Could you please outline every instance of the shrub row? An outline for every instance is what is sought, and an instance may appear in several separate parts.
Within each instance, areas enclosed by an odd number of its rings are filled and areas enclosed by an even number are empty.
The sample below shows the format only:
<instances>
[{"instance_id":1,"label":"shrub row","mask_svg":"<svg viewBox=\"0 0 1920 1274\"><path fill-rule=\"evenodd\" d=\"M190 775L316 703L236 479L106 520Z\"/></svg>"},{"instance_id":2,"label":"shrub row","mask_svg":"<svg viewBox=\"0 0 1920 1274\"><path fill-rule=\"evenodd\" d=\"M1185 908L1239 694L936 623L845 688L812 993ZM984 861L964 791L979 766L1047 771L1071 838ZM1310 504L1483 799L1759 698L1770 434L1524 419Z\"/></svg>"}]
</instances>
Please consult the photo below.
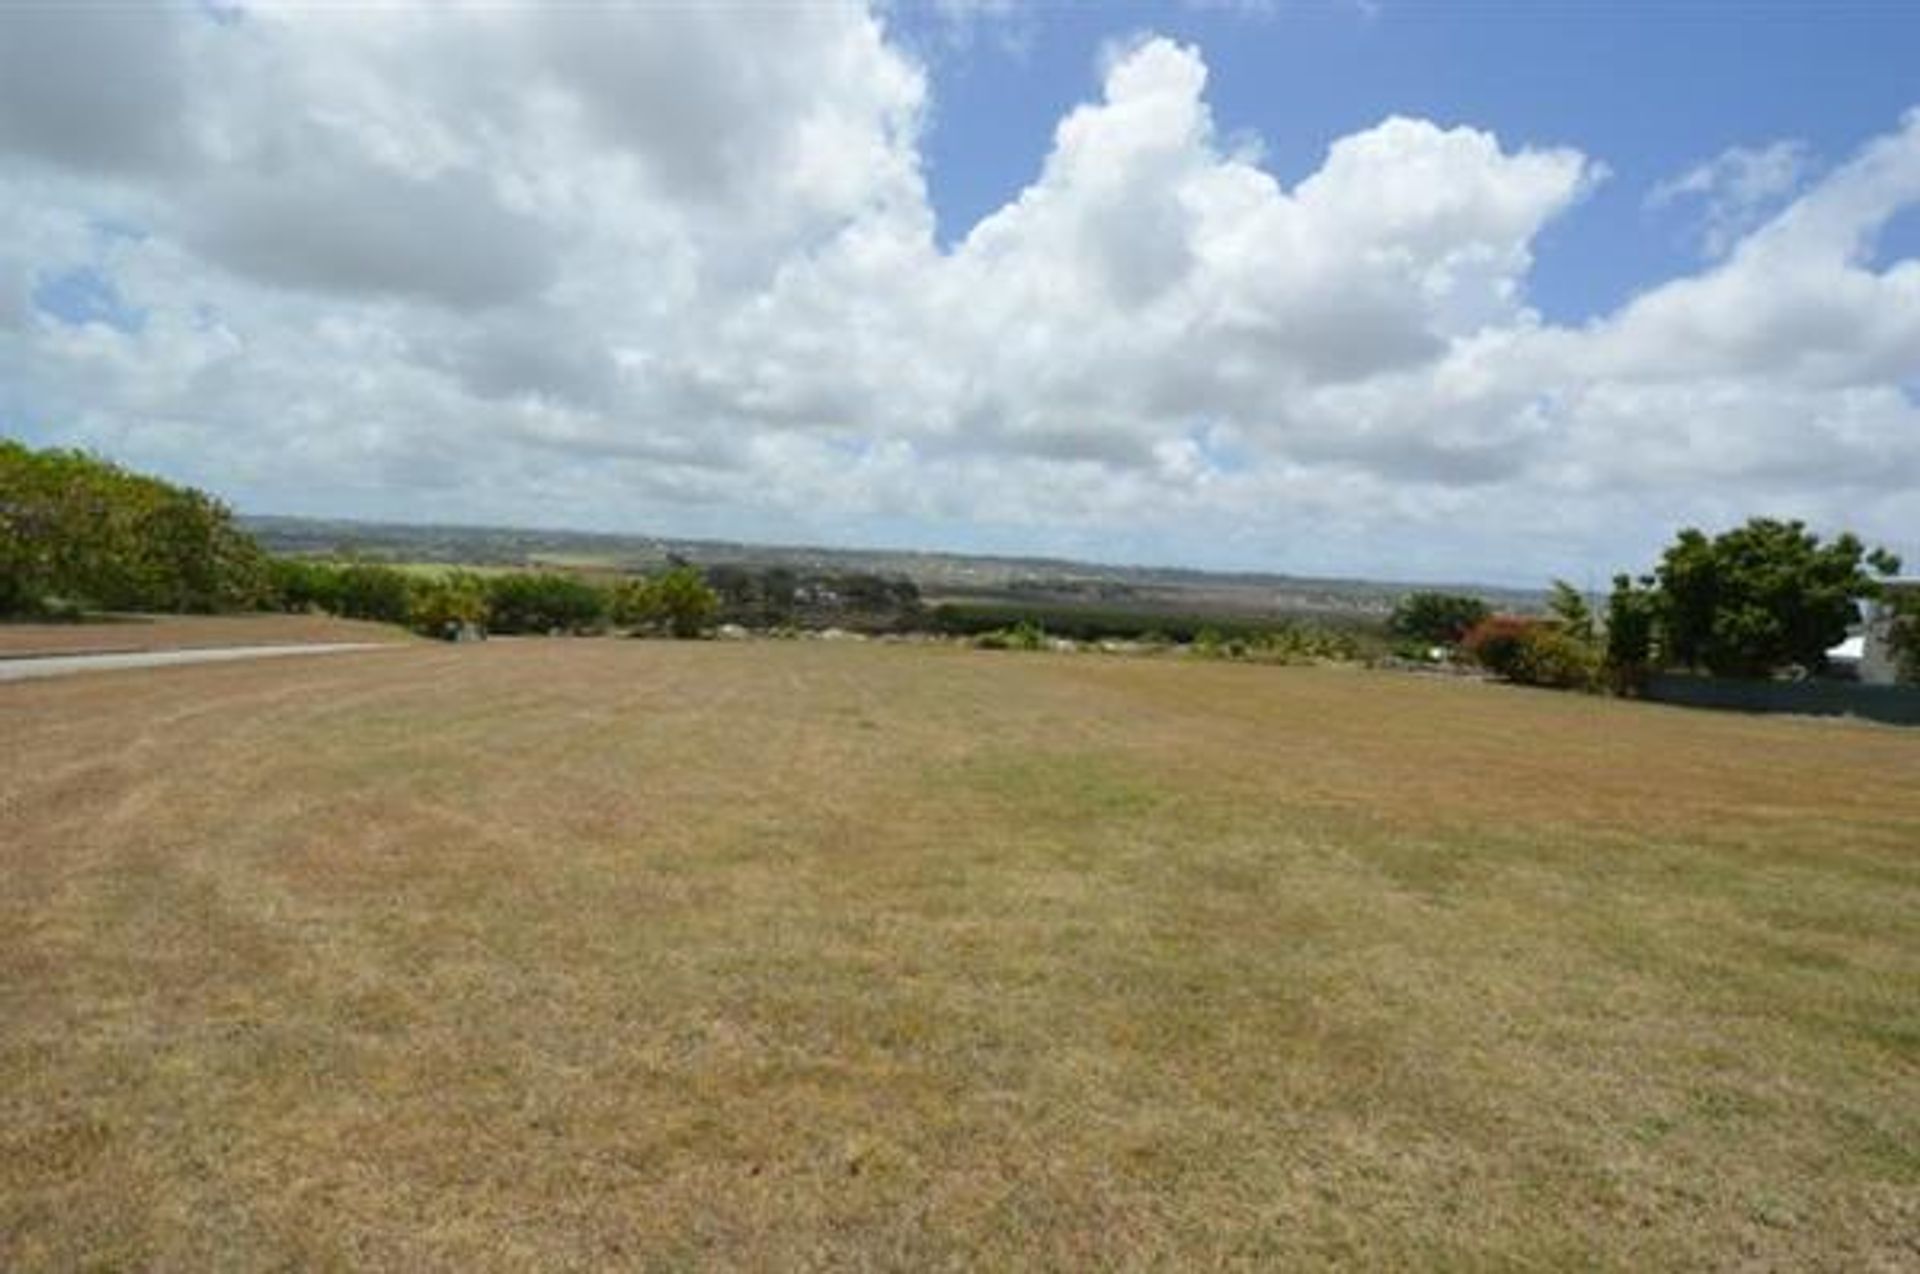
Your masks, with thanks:
<instances>
[{"instance_id":1,"label":"shrub row","mask_svg":"<svg viewBox=\"0 0 1920 1274\"><path fill-rule=\"evenodd\" d=\"M712 618L717 602L696 569L681 565L651 577L627 579L608 586L561 572L510 572L481 575L456 569L423 576L368 561L339 563L305 559L273 559L270 570L276 605L290 611L318 610L345 617L409 625L427 634L448 635L467 625L502 634L596 632L613 625L665 631L680 637L697 636Z\"/></svg>"}]
</instances>

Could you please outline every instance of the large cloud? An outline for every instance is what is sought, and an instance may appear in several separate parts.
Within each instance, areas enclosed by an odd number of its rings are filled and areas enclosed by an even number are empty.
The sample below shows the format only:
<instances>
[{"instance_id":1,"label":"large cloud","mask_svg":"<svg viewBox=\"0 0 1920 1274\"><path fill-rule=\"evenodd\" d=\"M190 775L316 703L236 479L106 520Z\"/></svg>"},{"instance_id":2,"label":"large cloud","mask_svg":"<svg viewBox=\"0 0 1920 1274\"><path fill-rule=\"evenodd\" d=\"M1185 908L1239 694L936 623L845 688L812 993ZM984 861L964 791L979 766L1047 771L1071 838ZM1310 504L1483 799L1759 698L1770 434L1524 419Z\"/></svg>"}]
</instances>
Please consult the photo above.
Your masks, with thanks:
<instances>
[{"instance_id":1,"label":"large cloud","mask_svg":"<svg viewBox=\"0 0 1920 1274\"><path fill-rule=\"evenodd\" d=\"M1200 50L1149 37L1110 51L1098 95L1063 118L1033 183L948 249L937 247L918 138L929 104L926 72L862 6L357 9L256 5L221 14L187 5L122 12L80 6L0 11L0 418L222 489L257 507L668 529L711 534L890 538L1303 569L1509 576L1634 563L1679 520L1776 509L1898 540L1920 481L1920 263L1877 260L1879 230L1920 198L1920 114L1798 191L1809 161L1800 150L1739 152L1669 183L1712 204L1713 262L1579 328L1552 325L1525 293L1541 229L1573 210L1606 170L1574 150L1515 147L1482 130L1398 117L1332 142L1319 169L1289 189L1213 126ZM94 279L137 323L44 304L51 282Z\"/></svg>"},{"instance_id":2,"label":"large cloud","mask_svg":"<svg viewBox=\"0 0 1920 1274\"><path fill-rule=\"evenodd\" d=\"M177 13L142 6L27 4L7 6L0 48L0 145L14 152L85 171L151 170L181 157L184 143L177 130L186 98L188 74Z\"/></svg>"}]
</instances>

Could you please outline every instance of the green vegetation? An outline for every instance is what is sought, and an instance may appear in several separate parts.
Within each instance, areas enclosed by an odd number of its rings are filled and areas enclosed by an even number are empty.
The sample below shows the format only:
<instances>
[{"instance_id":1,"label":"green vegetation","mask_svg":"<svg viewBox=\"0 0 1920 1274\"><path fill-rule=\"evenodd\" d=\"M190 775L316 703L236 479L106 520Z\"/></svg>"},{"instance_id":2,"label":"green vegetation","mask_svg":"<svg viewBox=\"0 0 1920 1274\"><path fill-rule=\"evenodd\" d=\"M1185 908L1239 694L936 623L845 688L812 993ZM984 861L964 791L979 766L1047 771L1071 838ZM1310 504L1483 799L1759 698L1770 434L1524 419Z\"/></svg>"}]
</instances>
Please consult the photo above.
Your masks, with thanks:
<instances>
[{"instance_id":1,"label":"green vegetation","mask_svg":"<svg viewBox=\"0 0 1920 1274\"><path fill-rule=\"evenodd\" d=\"M1878 595L1878 582L1868 568L1888 576L1898 571L1899 560L1884 550L1868 551L1856 537L1844 533L1825 545L1800 522L1757 518L1711 539L1696 529L1683 530L1657 566L1656 615L1660 656L1668 663L1734 677L1765 677L1791 664L1815 672L1826 666L1826 651L1845 638L1849 627L1860 620L1859 600Z\"/></svg>"},{"instance_id":2,"label":"green vegetation","mask_svg":"<svg viewBox=\"0 0 1920 1274\"><path fill-rule=\"evenodd\" d=\"M1420 591L1409 594L1397 603L1387 625L1389 634L1403 640L1427 645L1456 646L1473 627L1489 617L1492 612L1487 603L1478 597L1433 591Z\"/></svg>"},{"instance_id":3,"label":"green vegetation","mask_svg":"<svg viewBox=\"0 0 1920 1274\"><path fill-rule=\"evenodd\" d=\"M449 568L415 580L411 588L409 623L416 631L433 636L456 637L469 630L483 629L488 622L490 606L486 579L476 574Z\"/></svg>"},{"instance_id":4,"label":"green vegetation","mask_svg":"<svg viewBox=\"0 0 1920 1274\"><path fill-rule=\"evenodd\" d=\"M1788 668L1817 673L1827 665L1826 653L1861 619L1860 600L1882 595L1879 578L1899 570L1898 558L1844 533L1825 544L1800 522L1759 518L1712 538L1693 528L1681 531L1652 575L1614 577L1602 633L1584 595L1563 580L1553 580L1548 619L1496 615L1479 622L1461 643L1467 657L1506 680L1565 689L1607 688L1623 696L1640 693L1650 672L1663 667L1703 668L1717 676L1764 678ZM1896 643L1911 642L1911 620L1895 614Z\"/></svg>"},{"instance_id":5,"label":"green vegetation","mask_svg":"<svg viewBox=\"0 0 1920 1274\"><path fill-rule=\"evenodd\" d=\"M975 648L991 650L1037 651L1047 648L1053 639L1047 633L1043 626L1031 621L1024 620L1009 629L998 629L979 634L971 640Z\"/></svg>"},{"instance_id":6,"label":"green vegetation","mask_svg":"<svg viewBox=\"0 0 1920 1274\"><path fill-rule=\"evenodd\" d=\"M1108 639L1154 644L1191 644L1210 630L1218 639L1257 642L1316 641L1339 645L1361 658L1382 648L1378 627L1361 620L1342 624L1275 617L1240 616L1092 605L1027 604L992 601L945 601L932 608L926 624L935 633L968 637L1009 632L1026 624L1053 636L1084 642Z\"/></svg>"},{"instance_id":7,"label":"green vegetation","mask_svg":"<svg viewBox=\"0 0 1920 1274\"><path fill-rule=\"evenodd\" d=\"M720 563L703 570L669 553L666 569L638 577L598 571L487 569L483 574L445 565L312 557L270 558L235 527L229 510L209 495L134 473L84 453L0 442L0 615L47 615L99 610L203 612L257 608L404 624L438 636L485 628L500 633L593 633L613 623L687 639L721 622L770 630L832 626L868 632L930 631L993 648L1038 649L1061 641L1183 645L1197 656L1282 663L1365 658L1385 651L1379 630L1364 620L1322 623L1266 615L1177 611L1146 597L1140 587L1102 580L1016 579L1005 585L1019 599L950 598L929 611L911 579L871 572ZM1504 679L1537 685L1634 693L1659 666L1702 667L1718 675L1755 677L1794 667L1818 672L1836 644L1899 561L1845 533L1825 544L1800 523L1758 518L1713 538L1691 528L1680 533L1651 576L1615 578L1603 632L1586 598L1564 580L1554 580L1546 620L1496 615L1480 597L1422 589L1400 598L1384 630L1410 655L1447 645ZM1906 679L1920 679L1920 602L1898 602L1891 633Z\"/></svg>"},{"instance_id":8,"label":"green vegetation","mask_svg":"<svg viewBox=\"0 0 1920 1274\"><path fill-rule=\"evenodd\" d=\"M582 634L598 629L609 614L609 592L576 576L553 572L514 572L493 575L485 580L486 626L500 633L545 633Z\"/></svg>"},{"instance_id":9,"label":"green vegetation","mask_svg":"<svg viewBox=\"0 0 1920 1274\"><path fill-rule=\"evenodd\" d=\"M1565 580L1555 579L1551 584L1548 608L1561 632L1568 637L1582 644L1592 644L1596 639L1595 621L1591 608L1584 595Z\"/></svg>"},{"instance_id":10,"label":"green vegetation","mask_svg":"<svg viewBox=\"0 0 1920 1274\"><path fill-rule=\"evenodd\" d=\"M1920 587L1887 588L1883 595L1890 613L1888 635L1900 682L1920 686Z\"/></svg>"},{"instance_id":11,"label":"green vegetation","mask_svg":"<svg viewBox=\"0 0 1920 1274\"><path fill-rule=\"evenodd\" d=\"M715 615L714 595L694 569L679 566L653 577L629 578L608 585L586 576L551 571L525 572L494 569L484 573L441 567L425 571L371 562L275 559L270 568L277 605L291 612L320 611L340 616L406 624L428 635L451 636L470 628L504 634L590 634L616 623L687 638L700 636Z\"/></svg>"},{"instance_id":12,"label":"green vegetation","mask_svg":"<svg viewBox=\"0 0 1920 1274\"><path fill-rule=\"evenodd\" d=\"M711 623L719 607L719 598L697 569L683 563L651 578L628 581L617 588L613 600L613 612L619 621L642 630L663 631L680 638L696 637Z\"/></svg>"},{"instance_id":13,"label":"green vegetation","mask_svg":"<svg viewBox=\"0 0 1920 1274\"><path fill-rule=\"evenodd\" d=\"M207 613L259 606L271 592L267 559L251 539L234 527L230 509L205 493L135 473L84 452L59 449L36 450L0 438L0 615L67 614L96 609Z\"/></svg>"}]
</instances>

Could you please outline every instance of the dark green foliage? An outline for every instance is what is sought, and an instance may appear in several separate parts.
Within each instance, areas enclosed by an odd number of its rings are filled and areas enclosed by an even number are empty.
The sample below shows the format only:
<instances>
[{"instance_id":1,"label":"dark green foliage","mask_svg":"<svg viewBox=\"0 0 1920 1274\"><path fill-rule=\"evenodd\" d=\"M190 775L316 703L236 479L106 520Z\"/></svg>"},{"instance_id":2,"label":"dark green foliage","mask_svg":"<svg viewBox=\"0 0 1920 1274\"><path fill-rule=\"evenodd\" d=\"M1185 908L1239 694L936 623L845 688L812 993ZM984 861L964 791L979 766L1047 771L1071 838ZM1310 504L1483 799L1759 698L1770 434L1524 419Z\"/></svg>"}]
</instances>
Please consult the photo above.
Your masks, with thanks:
<instances>
[{"instance_id":1,"label":"dark green foliage","mask_svg":"<svg viewBox=\"0 0 1920 1274\"><path fill-rule=\"evenodd\" d=\"M1603 664L1615 693L1629 694L1638 693L1653 663L1655 631L1658 613L1658 601L1649 576L1637 582L1624 573L1615 576L1608 603Z\"/></svg>"},{"instance_id":2,"label":"dark green foliage","mask_svg":"<svg viewBox=\"0 0 1920 1274\"><path fill-rule=\"evenodd\" d=\"M37 450L0 439L0 613L35 613L62 606L174 612L207 612L250 608L270 600L267 560L256 544L234 526L230 509L204 493L129 471L83 452L59 449Z\"/></svg>"},{"instance_id":3,"label":"dark green foliage","mask_svg":"<svg viewBox=\"0 0 1920 1274\"><path fill-rule=\"evenodd\" d=\"M1907 684L1920 685L1920 586L1885 590L1884 596L1888 617L1887 635L1896 666L1898 681Z\"/></svg>"},{"instance_id":4,"label":"dark green foliage","mask_svg":"<svg viewBox=\"0 0 1920 1274\"><path fill-rule=\"evenodd\" d=\"M274 606L291 613L318 611L337 614L341 611L341 568L335 564L301 558L274 557L268 561L268 575Z\"/></svg>"},{"instance_id":5,"label":"dark green foliage","mask_svg":"<svg viewBox=\"0 0 1920 1274\"><path fill-rule=\"evenodd\" d=\"M271 558L267 573L273 606L289 612L319 611L344 617L400 624L409 622L413 608L414 581L401 570L374 562L352 561L341 563L295 558Z\"/></svg>"},{"instance_id":6,"label":"dark green foliage","mask_svg":"<svg viewBox=\"0 0 1920 1274\"><path fill-rule=\"evenodd\" d=\"M1454 645L1459 643L1469 630L1490 616L1491 610L1485 602L1476 597L1432 591L1423 591L1410 594L1400 600L1388 622L1390 635L1434 645Z\"/></svg>"},{"instance_id":7,"label":"dark green foliage","mask_svg":"<svg viewBox=\"0 0 1920 1274\"><path fill-rule=\"evenodd\" d=\"M798 624L811 627L835 626L867 631L908 631L918 626L923 612L918 586L910 579L864 572L824 570L801 573L784 566L758 568L729 562L704 568L704 580L717 599L711 621L761 628L775 628Z\"/></svg>"},{"instance_id":8,"label":"dark green foliage","mask_svg":"<svg viewBox=\"0 0 1920 1274\"><path fill-rule=\"evenodd\" d=\"M983 601L943 602L925 616L923 622L931 631L956 636L973 636L1012 628L1024 622L1037 625L1053 635L1081 641L1120 639L1163 645L1192 642L1208 628L1224 639L1240 638L1255 646L1269 640L1284 641L1308 637L1337 643L1358 653L1379 644L1377 628L1359 624L1332 626L1285 618L1234 617L1156 610L1061 604L1035 605Z\"/></svg>"},{"instance_id":9,"label":"dark green foliage","mask_svg":"<svg viewBox=\"0 0 1920 1274\"><path fill-rule=\"evenodd\" d=\"M393 568L375 563L352 562L338 568L336 577L337 601L332 613L347 617L405 625L410 615L412 582L406 574Z\"/></svg>"},{"instance_id":10,"label":"dark green foliage","mask_svg":"<svg viewBox=\"0 0 1920 1274\"><path fill-rule=\"evenodd\" d=\"M487 580L486 597L490 628L501 633L584 633L598 627L607 616L610 601L605 591L577 577L553 572L499 574Z\"/></svg>"},{"instance_id":11,"label":"dark green foliage","mask_svg":"<svg viewBox=\"0 0 1920 1274\"><path fill-rule=\"evenodd\" d=\"M786 625L793 621L799 580L794 570L783 567L772 567L761 572L759 583L759 597L763 621L768 626Z\"/></svg>"},{"instance_id":12,"label":"dark green foliage","mask_svg":"<svg viewBox=\"0 0 1920 1274\"><path fill-rule=\"evenodd\" d=\"M728 621L741 623L760 622L765 614L761 593L759 573L747 567L731 564L721 564L706 568L705 580L715 594L720 611Z\"/></svg>"},{"instance_id":13,"label":"dark green foliage","mask_svg":"<svg viewBox=\"0 0 1920 1274\"><path fill-rule=\"evenodd\" d=\"M913 613L920 607L920 590L910 579L863 573L846 573L834 580L835 589L848 607L857 610L873 612L895 611Z\"/></svg>"},{"instance_id":14,"label":"dark green foliage","mask_svg":"<svg viewBox=\"0 0 1920 1274\"><path fill-rule=\"evenodd\" d=\"M1789 664L1815 671L1825 667L1825 651L1842 640L1859 617L1858 599L1876 595L1878 586L1868 566L1887 574L1898 568L1898 560L1880 549L1869 554L1857 537L1844 533L1825 545L1800 522L1758 518L1711 539L1696 529L1684 530L1664 554L1658 569L1657 633L1665 660L1727 676L1764 677Z\"/></svg>"}]
</instances>

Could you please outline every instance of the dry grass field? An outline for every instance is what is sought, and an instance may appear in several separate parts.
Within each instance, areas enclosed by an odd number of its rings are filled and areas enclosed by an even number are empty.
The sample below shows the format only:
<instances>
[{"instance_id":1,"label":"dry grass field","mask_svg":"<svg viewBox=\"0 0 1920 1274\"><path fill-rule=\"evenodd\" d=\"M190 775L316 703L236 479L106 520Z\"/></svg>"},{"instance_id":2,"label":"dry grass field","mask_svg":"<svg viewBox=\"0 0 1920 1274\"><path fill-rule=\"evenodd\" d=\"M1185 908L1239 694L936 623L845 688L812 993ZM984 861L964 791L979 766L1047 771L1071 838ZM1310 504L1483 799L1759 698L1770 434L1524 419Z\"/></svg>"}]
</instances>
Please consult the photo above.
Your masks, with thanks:
<instances>
[{"instance_id":1,"label":"dry grass field","mask_svg":"<svg viewBox=\"0 0 1920 1274\"><path fill-rule=\"evenodd\" d=\"M298 644L328 642L405 642L413 638L397 626L320 615L237 614L213 616L120 616L82 623L0 623L0 658L50 654L77 654L185 649L221 646Z\"/></svg>"},{"instance_id":2,"label":"dry grass field","mask_svg":"<svg viewBox=\"0 0 1920 1274\"><path fill-rule=\"evenodd\" d=\"M1734 717L1384 674L835 644L666 644L610 641L514 642L87 676L0 689L0 1268L841 1268L1279 1266L1911 1270L1920 1264L1920 733L1839 723Z\"/></svg>"}]
</instances>

